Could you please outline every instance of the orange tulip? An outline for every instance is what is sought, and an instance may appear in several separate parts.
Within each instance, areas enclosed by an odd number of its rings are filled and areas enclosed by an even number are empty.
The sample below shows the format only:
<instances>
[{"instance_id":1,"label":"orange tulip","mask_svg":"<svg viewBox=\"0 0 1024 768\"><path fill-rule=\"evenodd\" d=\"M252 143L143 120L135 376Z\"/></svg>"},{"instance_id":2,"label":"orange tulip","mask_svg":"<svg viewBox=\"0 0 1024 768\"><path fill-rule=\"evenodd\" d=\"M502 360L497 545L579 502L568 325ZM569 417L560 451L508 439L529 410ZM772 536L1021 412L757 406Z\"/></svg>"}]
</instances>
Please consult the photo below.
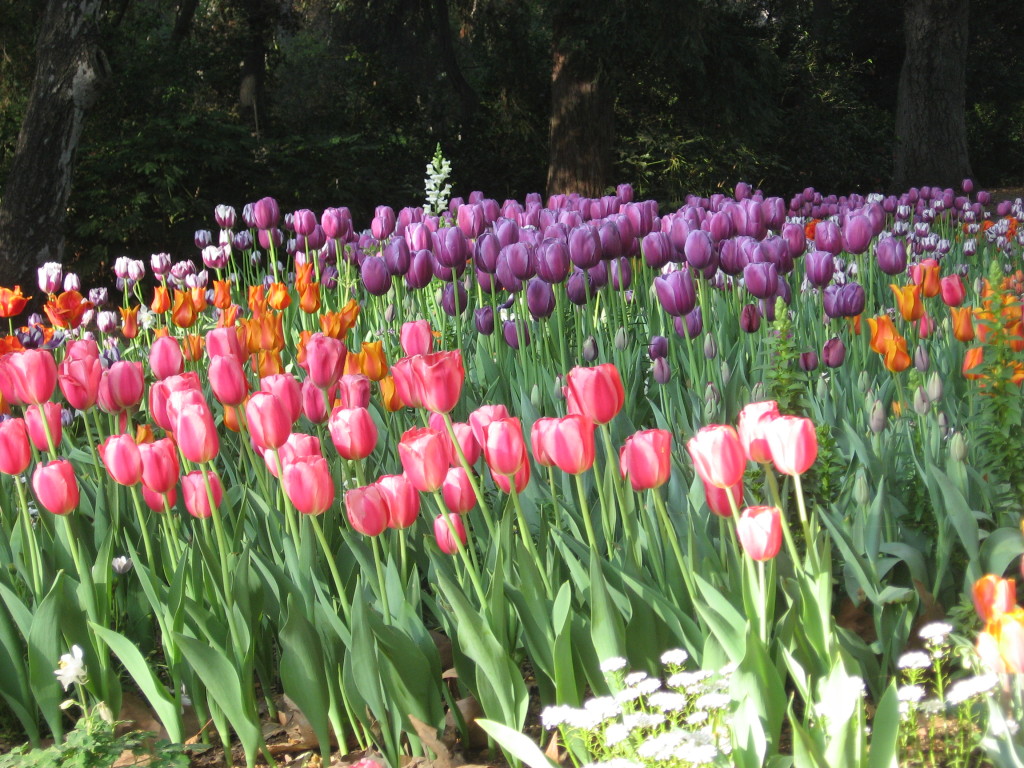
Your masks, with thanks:
<instances>
[{"instance_id":1,"label":"orange tulip","mask_svg":"<svg viewBox=\"0 0 1024 768\"><path fill-rule=\"evenodd\" d=\"M383 404L388 411L394 412L400 410L405 407L405 403L401 399L397 393L393 377L391 375L387 375L378 382Z\"/></svg>"},{"instance_id":2,"label":"orange tulip","mask_svg":"<svg viewBox=\"0 0 1024 768\"><path fill-rule=\"evenodd\" d=\"M205 340L203 336L195 334L187 334L183 340L182 349L185 359L191 362L194 362L202 359L205 345Z\"/></svg>"},{"instance_id":3,"label":"orange tulip","mask_svg":"<svg viewBox=\"0 0 1024 768\"><path fill-rule=\"evenodd\" d=\"M233 406L223 406L223 423L226 428L233 432L240 433L240 427L238 415L239 407Z\"/></svg>"},{"instance_id":4,"label":"orange tulip","mask_svg":"<svg viewBox=\"0 0 1024 768\"><path fill-rule=\"evenodd\" d=\"M297 265L295 271L295 284L296 292L301 295L307 286L313 282L313 277L314 263L311 261L305 264Z\"/></svg>"},{"instance_id":5,"label":"orange tulip","mask_svg":"<svg viewBox=\"0 0 1024 768\"><path fill-rule=\"evenodd\" d=\"M170 335L169 329L166 327L162 327L153 329L154 339L165 337Z\"/></svg>"},{"instance_id":6,"label":"orange tulip","mask_svg":"<svg viewBox=\"0 0 1024 768\"><path fill-rule=\"evenodd\" d=\"M261 379L276 374L284 373L284 367L281 360L279 351L274 350L262 350L257 353L257 368L258 374Z\"/></svg>"},{"instance_id":7,"label":"orange tulip","mask_svg":"<svg viewBox=\"0 0 1024 768\"><path fill-rule=\"evenodd\" d=\"M873 351L880 354L885 354L890 340L900 335L896 330L892 320L888 315L881 315L874 318L867 319L871 333L871 337L870 346Z\"/></svg>"},{"instance_id":8,"label":"orange tulip","mask_svg":"<svg viewBox=\"0 0 1024 768\"><path fill-rule=\"evenodd\" d=\"M388 374L388 366L384 352L382 340L373 342L363 342L359 356L360 371L373 381L380 381Z\"/></svg>"},{"instance_id":9,"label":"orange tulip","mask_svg":"<svg viewBox=\"0 0 1024 768\"><path fill-rule=\"evenodd\" d=\"M205 288L196 286L190 290L193 302L196 308L197 312L201 312L208 307L208 303L206 297L206 292Z\"/></svg>"},{"instance_id":10,"label":"orange tulip","mask_svg":"<svg viewBox=\"0 0 1024 768\"><path fill-rule=\"evenodd\" d=\"M236 324L240 307L236 304L232 304L227 307L222 309L216 325L219 327L230 327Z\"/></svg>"},{"instance_id":11,"label":"orange tulip","mask_svg":"<svg viewBox=\"0 0 1024 768\"><path fill-rule=\"evenodd\" d=\"M5 318L13 317L21 313L30 297L24 297L22 294L20 284L12 290L5 287L0 287L0 317Z\"/></svg>"},{"instance_id":12,"label":"orange tulip","mask_svg":"<svg viewBox=\"0 0 1024 768\"><path fill-rule=\"evenodd\" d=\"M214 280L214 294L213 305L219 309L224 310L231 306L231 281Z\"/></svg>"},{"instance_id":13,"label":"orange tulip","mask_svg":"<svg viewBox=\"0 0 1024 768\"><path fill-rule=\"evenodd\" d=\"M154 297L150 307L153 312L158 314L162 314L168 311L171 307L171 300L166 286L160 285L155 288L154 293Z\"/></svg>"},{"instance_id":14,"label":"orange tulip","mask_svg":"<svg viewBox=\"0 0 1024 768\"><path fill-rule=\"evenodd\" d=\"M262 284L254 286L249 286L248 293L248 305L253 315L256 316L262 313L266 307L266 295L264 286Z\"/></svg>"},{"instance_id":15,"label":"orange tulip","mask_svg":"<svg viewBox=\"0 0 1024 768\"><path fill-rule=\"evenodd\" d=\"M900 372L907 369L910 365L912 361L907 351L907 343L905 339L901 337L897 337L889 340L884 356L884 364L891 372Z\"/></svg>"},{"instance_id":16,"label":"orange tulip","mask_svg":"<svg viewBox=\"0 0 1024 768\"><path fill-rule=\"evenodd\" d=\"M321 329L325 335L341 340L345 337L354 325L360 312L359 304L352 298L339 312L328 312L320 316Z\"/></svg>"},{"instance_id":17,"label":"orange tulip","mask_svg":"<svg viewBox=\"0 0 1024 768\"><path fill-rule=\"evenodd\" d=\"M963 307L950 307L952 322L952 331L955 338L960 341L966 343L972 341L975 337L975 333L972 321L972 308L968 306Z\"/></svg>"},{"instance_id":18,"label":"orange tulip","mask_svg":"<svg viewBox=\"0 0 1024 768\"><path fill-rule=\"evenodd\" d=\"M53 326L60 328L76 328L81 324L84 313L94 307L94 303L84 300L79 291L65 291L55 298L50 300L44 305L44 309Z\"/></svg>"},{"instance_id":19,"label":"orange tulip","mask_svg":"<svg viewBox=\"0 0 1024 768\"><path fill-rule=\"evenodd\" d=\"M287 286L283 283L272 283L267 294L267 305L274 310L282 310L287 308L291 303L291 297Z\"/></svg>"},{"instance_id":20,"label":"orange tulip","mask_svg":"<svg viewBox=\"0 0 1024 768\"><path fill-rule=\"evenodd\" d=\"M321 306L320 283L314 282L306 285L299 293L299 306L302 311L308 314L312 314L318 312Z\"/></svg>"},{"instance_id":21,"label":"orange tulip","mask_svg":"<svg viewBox=\"0 0 1024 768\"><path fill-rule=\"evenodd\" d=\"M896 299L897 305L901 315L906 321L911 322L919 320L924 314L924 306L921 300L922 289L921 285L909 285L901 287L891 283L890 287Z\"/></svg>"},{"instance_id":22,"label":"orange tulip","mask_svg":"<svg viewBox=\"0 0 1024 768\"><path fill-rule=\"evenodd\" d=\"M141 305L131 308L118 307L122 317L122 333L126 339L134 339L138 334L138 315Z\"/></svg>"},{"instance_id":23,"label":"orange tulip","mask_svg":"<svg viewBox=\"0 0 1024 768\"><path fill-rule=\"evenodd\" d=\"M171 319L174 324L181 328L187 328L192 326L196 321L198 317L198 312L190 292L175 289Z\"/></svg>"},{"instance_id":24,"label":"orange tulip","mask_svg":"<svg viewBox=\"0 0 1024 768\"><path fill-rule=\"evenodd\" d=\"M938 261L932 258L928 258L918 264L911 266L910 271L911 278L914 284L921 286L923 295L929 298L936 296L941 292L940 275L941 267Z\"/></svg>"},{"instance_id":25,"label":"orange tulip","mask_svg":"<svg viewBox=\"0 0 1024 768\"><path fill-rule=\"evenodd\" d=\"M7 336L0 338L0 358L10 352L22 351L24 348L17 336L7 335Z\"/></svg>"},{"instance_id":26,"label":"orange tulip","mask_svg":"<svg viewBox=\"0 0 1024 768\"><path fill-rule=\"evenodd\" d=\"M860 335L862 331L862 315L857 315L849 320L852 332L856 335Z\"/></svg>"},{"instance_id":27,"label":"orange tulip","mask_svg":"<svg viewBox=\"0 0 1024 768\"><path fill-rule=\"evenodd\" d=\"M804 228L806 240L813 240L815 236L816 227L819 222L819 219L813 219L806 223Z\"/></svg>"},{"instance_id":28,"label":"orange tulip","mask_svg":"<svg viewBox=\"0 0 1024 768\"><path fill-rule=\"evenodd\" d=\"M979 346L968 349L965 355L962 367L962 372L965 377L969 379L982 379L984 374L972 372L982 364L983 360L984 348Z\"/></svg>"},{"instance_id":29,"label":"orange tulip","mask_svg":"<svg viewBox=\"0 0 1024 768\"><path fill-rule=\"evenodd\" d=\"M362 359L364 356L364 351L357 352L350 350L346 356L342 374L347 375L358 374L362 373Z\"/></svg>"},{"instance_id":30,"label":"orange tulip","mask_svg":"<svg viewBox=\"0 0 1024 768\"><path fill-rule=\"evenodd\" d=\"M1024 671L1024 609L1015 606L1011 611L993 616L987 623L984 630L978 635L976 649L984 664L992 671L998 674L1018 674Z\"/></svg>"},{"instance_id":31,"label":"orange tulip","mask_svg":"<svg viewBox=\"0 0 1024 768\"><path fill-rule=\"evenodd\" d=\"M972 599L977 612L982 621L988 622L995 616L1012 611L1016 606L1016 584L1014 579L1006 579L989 573L977 580L972 587Z\"/></svg>"},{"instance_id":32,"label":"orange tulip","mask_svg":"<svg viewBox=\"0 0 1024 768\"><path fill-rule=\"evenodd\" d=\"M151 443L155 442L155 437L152 426L148 424L141 424L136 428L135 440L136 444Z\"/></svg>"}]
</instances>

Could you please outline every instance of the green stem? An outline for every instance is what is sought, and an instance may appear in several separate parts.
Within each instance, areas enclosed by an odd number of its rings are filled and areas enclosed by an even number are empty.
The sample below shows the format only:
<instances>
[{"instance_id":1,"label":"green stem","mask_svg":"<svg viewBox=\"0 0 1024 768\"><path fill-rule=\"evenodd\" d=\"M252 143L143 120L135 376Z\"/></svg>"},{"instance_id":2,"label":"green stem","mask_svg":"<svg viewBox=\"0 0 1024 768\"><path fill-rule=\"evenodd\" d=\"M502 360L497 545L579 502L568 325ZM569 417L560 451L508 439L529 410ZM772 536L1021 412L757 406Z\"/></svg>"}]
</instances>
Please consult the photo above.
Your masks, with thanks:
<instances>
[{"instance_id":1,"label":"green stem","mask_svg":"<svg viewBox=\"0 0 1024 768\"><path fill-rule=\"evenodd\" d=\"M328 544L322 528L319 522L318 516L310 516L310 520L315 534L323 550L331 573L346 622L350 622L351 605L349 601L339 572L336 564L334 555Z\"/></svg>"}]
</instances>

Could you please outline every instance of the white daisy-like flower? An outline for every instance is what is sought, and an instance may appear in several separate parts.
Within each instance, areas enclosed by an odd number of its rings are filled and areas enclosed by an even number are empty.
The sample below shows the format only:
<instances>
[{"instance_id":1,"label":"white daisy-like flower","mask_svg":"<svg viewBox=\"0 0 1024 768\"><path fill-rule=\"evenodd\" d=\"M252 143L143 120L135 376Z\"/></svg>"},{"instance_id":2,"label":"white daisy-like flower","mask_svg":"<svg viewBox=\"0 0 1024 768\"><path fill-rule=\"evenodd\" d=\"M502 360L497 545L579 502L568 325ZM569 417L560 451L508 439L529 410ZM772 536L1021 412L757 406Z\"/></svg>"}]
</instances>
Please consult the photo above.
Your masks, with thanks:
<instances>
[{"instance_id":1,"label":"white daisy-like flower","mask_svg":"<svg viewBox=\"0 0 1024 768\"><path fill-rule=\"evenodd\" d=\"M679 648L666 651L661 655L660 660L663 665L674 665L681 666L685 664L689 658L689 654L684 650Z\"/></svg>"},{"instance_id":2,"label":"white daisy-like flower","mask_svg":"<svg viewBox=\"0 0 1024 768\"><path fill-rule=\"evenodd\" d=\"M623 681L626 686L634 686L647 678L648 674L643 671L636 671L626 675Z\"/></svg>"},{"instance_id":3,"label":"white daisy-like flower","mask_svg":"<svg viewBox=\"0 0 1024 768\"><path fill-rule=\"evenodd\" d=\"M660 690L662 683L658 678L647 678L637 683L634 687L643 695L648 695Z\"/></svg>"},{"instance_id":4,"label":"white daisy-like flower","mask_svg":"<svg viewBox=\"0 0 1024 768\"><path fill-rule=\"evenodd\" d=\"M709 713L704 710L699 710L692 713L686 717L686 724L694 726L701 725L707 721L709 717Z\"/></svg>"},{"instance_id":5,"label":"white daisy-like flower","mask_svg":"<svg viewBox=\"0 0 1024 768\"><path fill-rule=\"evenodd\" d=\"M624 741L629 738L632 729L626 723L614 723L609 725L605 732L605 746L610 747L614 746Z\"/></svg>"},{"instance_id":6,"label":"white daisy-like flower","mask_svg":"<svg viewBox=\"0 0 1024 768\"><path fill-rule=\"evenodd\" d=\"M591 698L584 703L585 710L598 716L603 720L615 718L622 712L622 708L613 697L607 696Z\"/></svg>"},{"instance_id":7,"label":"white daisy-like flower","mask_svg":"<svg viewBox=\"0 0 1024 768\"><path fill-rule=\"evenodd\" d=\"M731 702L731 698L727 694L721 693L709 693L703 695L696 700L695 705L698 709L705 709L709 710L724 709L728 707Z\"/></svg>"},{"instance_id":8,"label":"white daisy-like flower","mask_svg":"<svg viewBox=\"0 0 1024 768\"><path fill-rule=\"evenodd\" d=\"M923 686L917 685L907 685L899 688L897 692L897 699L901 702L920 702L924 697L926 692Z\"/></svg>"},{"instance_id":9,"label":"white daisy-like flower","mask_svg":"<svg viewBox=\"0 0 1024 768\"><path fill-rule=\"evenodd\" d=\"M614 699L621 704L637 700L642 697L642 693L638 688L632 687L634 688L627 688L617 692L614 695Z\"/></svg>"},{"instance_id":10,"label":"white daisy-like flower","mask_svg":"<svg viewBox=\"0 0 1024 768\"><path fill-rule=\"evenodd\" d=\"M718 756L719 752L717 748L714 744L704 744L700 745L684 746L676 752L676 757L693 765L705 765L713 763Z\"/></svg>"},{"instance_id":11,"label":"white daisy-like flower","mask_svg":"<svg viewBox=\"0 0 1024 768\"><path fill-rule=\"evenodd\" d=\"M932 622L922 627L918 633L919 637L927 642L942 643L954 628L951 624L944 622Z\"/></svg>"},{"instance_id":12,"label":"white daisy-like flower","mask_svg":"<svg viewBox=\"0 0 1024 768\"><path fill-rule=\"evenodd\" d=\"M651 713L639 712L637 713L630 713L623 716L623 724L627 725L631 730L639 728L654 728L664 723L666 720L665 716L659 713Z\"/></svg>"},{"instance_id":13,"label":"white daisy-like flower","mask_svg":"<svg viewBox=\"0 0 1024 768\"><path fill-rule=\"evenodd\" d=\"M648 699L648 703L653 707L665 712L680 711L684 710L688 704L688 698L684 695L679 693L664 691L659 691L651 694Z\"/></svg>"},{"instance_id":14,"label":"white daisy-like flower","mask_svg":"<svg viewBox=\"0 0 1024 768\"><path fill-rule=\"evenodd\" d=\"M565 714L564 724L574 728L585 730L593 730L600 726L605 719L599 713L585 709L579 709L571 708Z\"/></svg>"},{"instance_id":15,"label":"white daisy-like flower","mask_svg":"<svg viewBox=\"0 0 1024 768\"><path fill-rule=\"evenodd\" d=\"M628 663L626 659L621 657L612 657L601 662L600 668L603 673L608 673L618 671L626 667L627 663Z\"/></svg>"},{"instance_id":16,"label":"white daisy-like flower","mask_svg":"<svg viewBox=\"0 0 1024 768\"><path fill-rule=\"evenodd\" d=\"M687 671L676 673L668 678L667 683L670 687L684 689L688 691L700 685L710 677L712 672L703 670L698 670L694 671Z\"/></svg>"},{"instance_id":17,"label":"white daisy-like flower","mask_svg":"<svg viewBox=\"0 0 1024 768\"><path fill-rule=\"evenodd\" d=\"M59 667L54 673L66 692L72 684L82 684L86 682L86 668L84 662L84 653L81 647L77 645L73 645L70 653L61 655L59 662Z\"/></svg>"},{"instance_id":18,"label":"white daisy-like flower","mask_svg":"<svg viewBox=\"0 0 1024 768\"><path fill-rule=\"evenodd\" d=\"M637 754L642 757L658 760L670 760L675 749L681 744L688 741L689 735L683 730L672 730L644 741L637 749Z\"/></svg>"},{"instance_id":19,"label":"white daisy-like flower","mask_svg":"<svg viewBox=\"0 0 1024 768\"><path fill-rule=\"evenodd\" d=\"M567 705L546 706L541 713L541 722L544 728L550 730L566 722L569 711L575 709Z\"/></svg>"},{"instance_id":20,"label":"white daisy-like flower","mask_svg":"<svg viewBox=\"0 0 1024 768\"><path fill-rule=\"evenodd\" d=\"M938 714L945 711L945 707L942 701L933 698L923 700L919 705L922 711L926 714Z\"/></svg>"},{"instance_id":21,"label":"white daisy-like flower","mask_svg":"<svg viewBox=\"0 0 1024 768\"><path fill-rule=\"evenodd\" d=\"M957 681L946 691L946 702L953 707L991 690L999 681L996 675L990 673L977 676L969 677Z\"/></svg>"},{"instance_id":22,"label":"white daisy-like flower","mask_svg":"<svg viewBox=\"0 0 1024 768\"><path fill-rule=\"evenodd\" d=\"M932 664L930 656L926 653L921 651L910 651L902 655L899 659L897 664L900 669L925 669L930 668Z\"/></svg>"}]
</instances>

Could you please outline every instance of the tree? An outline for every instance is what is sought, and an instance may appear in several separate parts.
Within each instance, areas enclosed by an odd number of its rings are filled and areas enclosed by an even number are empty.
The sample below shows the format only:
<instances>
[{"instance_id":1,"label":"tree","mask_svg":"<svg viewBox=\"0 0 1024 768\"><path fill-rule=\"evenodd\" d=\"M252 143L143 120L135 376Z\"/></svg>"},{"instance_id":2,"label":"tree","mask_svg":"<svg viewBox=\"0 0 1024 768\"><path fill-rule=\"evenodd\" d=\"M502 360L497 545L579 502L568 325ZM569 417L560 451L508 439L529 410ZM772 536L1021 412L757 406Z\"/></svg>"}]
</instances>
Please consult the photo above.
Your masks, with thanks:
<instances>
[{"instance_id":1,"label":"tree","mask_svg":"<svg viewBox=\"0 0 1024 768\"><path fill-rule=\"evenodd\" d=\"M894 187L903 188L916 184L937 184L954 187L964 178L972 175L968 154L965 108L969 0L905 0L904 17L905 56L900 76L897 100Z\"/></svg>"},{"instance_id":2,"label":"tree","mask_svg":"<svg viewBox=\"0 0 1024 768\"><path fill-rule=\"evenodd\" d=\"M64 254L63 226L71 187L75 156L87 112L93 104L106 71L105 60L98 46L101 0L47 0L40 22L36 48L36 67L27 107L0 206L0 272L10 284L22 284L28 293L34 283L34 268L47 261L62 261Z\"/></svg>"}]
</instances>

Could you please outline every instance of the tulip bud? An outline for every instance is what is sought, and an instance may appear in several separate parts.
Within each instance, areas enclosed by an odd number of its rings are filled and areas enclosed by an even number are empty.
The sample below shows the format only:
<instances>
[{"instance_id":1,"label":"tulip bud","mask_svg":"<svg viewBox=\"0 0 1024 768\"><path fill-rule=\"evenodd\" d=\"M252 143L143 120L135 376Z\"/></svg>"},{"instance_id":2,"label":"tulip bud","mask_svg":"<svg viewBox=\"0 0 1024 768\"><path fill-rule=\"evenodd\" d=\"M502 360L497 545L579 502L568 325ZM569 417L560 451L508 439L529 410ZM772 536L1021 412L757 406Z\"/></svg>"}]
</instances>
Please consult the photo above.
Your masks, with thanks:
<instances>
[{"instance_id":1,"label":"tulip bud","mask_svg":"<svg viewBox=\"0 0 1024 768\"><path fill-rule=\"evenodd\" d=\"M930 402L924 388L919 386L915 391L913 399L913 407L915 412L919 415L924 416L930 411Z\"/></svg>"},{"instance_id":2,"label":"tulip bud","mask_svg":"<svg viewBox=\"0 0 1024 768\"><path fill-rule=\"evenodd\" d=\"M727 361L723 360L721 363L721 373L722 385L725 386L727 385L731 377L731 371Z\"/></svg>"},{"instance_id":3,"label":"tulip bud","mask_svg":"<svg viewBox=\"0 0 1024 768\"><path fill-rule=\"evenodd\" d=\"M953 460L961 463L965 461L968 455L966 443L961 432L957 432L949 439L949 447L950 455Z\"/></svg>"},{"instance_id":4,"label":"tulip bud","mask_svg":"<svg viewBox=\"0 0 1024 768\"><path fill-rule=\"evenodd\" d=\"M885 409L880 400L875 400L872 406L869 419L869 425L872 432L879 435L886 428L887 420Z\"/></svg>"},{"instance_id":5,"label":"tulip bud","mask_svg":"<svg viewBox=\"0 0 1024 768\"><path fill-rule=\"evenodd\" d=\"M653 363L652 372L653 377L656 382L663 385L668 383L671 379L672 373L667 358L656 358Z\"/></svg>"},{"instance_id":6,"label":"tulip bud","mask_svg":"<svg viewBox=\"0 0 1024 768\"><path fill-rule=\"evenodd\" d=\"M866 506L870 503L871 499L870 491L864 470L859 468L855 479L854 490L854 498L857 503L862 506Z\"/></svg>"},{"instance_id":7,"label":"tulip bud","mask_svg":"<svg viewBox=\"0 0 1024 768\"><path fill-rule=\"evenodd\" d=\"M826 342L822 351L822 358L826 365L831 368L836 368L842 365L845 359L846 349L841 339L837 337L833 337Z\"/></svg>"},{"instance_id":8,"label":"tulip bud","mask_svg":"<svg viewBox=\"0 0 1024 768\"><path fill-rule=\"evenodd\" d=\"M598 349L596 339L592 336L588 336L585 340L582 347L582 356L586 362L593 362L598 357Z\"/></svg>"},{"instance_id":9,"label":"tulip bud","mask_svg":"<svg viewBox=\"0 0 1024 768\"><path fill-rule=\"evenodd\" d=\"M825 379L823 378L818 378L816 384L816 395L820 401L827 398L829 394L829 389Z\"/></svg>"},{"instance_id":10,"label":"tulip bud","mask_svg":"<svg viewBox=\"0 0 1024 768\"><path fill-rule=\"evenodd\" d=\"M937 420L941 436L945 438L949 436L950 431L947 418L945 412L939 412Z\"/></svg>"},{"instance_id":11,"label":"tulip bud","mask_svg":"<svg viewBox=\"0 0 1024 768\"><path fill-rule=\"evenodd\" d=\"M857 387L860 391L867 392L870 387L870 379L866 371L862 371L858 376L857 383Z\"/></svg>"},{"instance_id":12,"label":"tulip bud","mask_svg":"<svg viewBox=\"0 0 1024 768\"><path fill-rule=\"evenodd\" d=\"M924 373L928 371L930 363L929 356L925 348L921 344L915 349L914 358L914 363L915 367L919 372Z\"/></svg>"},{"instance_id":13,"label":"tulip bud","mask_svg":"<svg viewBox=\"0 0 1024 768\"><path fill-rule=\"evenodd\" d=\"M625 350L628 344L628 333L624 327L620 327L617 331L614 338L614 345L617 350Z\"/></svg>"},{"instance_id":14,"label":"tulip bud","mask_svg":"<svg viewBox=\"0 0 1024 768\"><path fill-rule=\"evenodd\" d=\"M713 360L717 355L717 346L713 336L709 335L705 336L704 347L704 352L706 359Z\"/></svg>"},{"instance_id":15,"label":"tulip bud","mask_svg":"<svg viewBox=\"0 0 1024 768\"><path fill-rule=\"evenodd\" d=\"M929 377L926 384L926 392L930 401L935 402L941 399L943 394L943 381L938 371L933 371Z\"/></svg>"}]
</instances>

